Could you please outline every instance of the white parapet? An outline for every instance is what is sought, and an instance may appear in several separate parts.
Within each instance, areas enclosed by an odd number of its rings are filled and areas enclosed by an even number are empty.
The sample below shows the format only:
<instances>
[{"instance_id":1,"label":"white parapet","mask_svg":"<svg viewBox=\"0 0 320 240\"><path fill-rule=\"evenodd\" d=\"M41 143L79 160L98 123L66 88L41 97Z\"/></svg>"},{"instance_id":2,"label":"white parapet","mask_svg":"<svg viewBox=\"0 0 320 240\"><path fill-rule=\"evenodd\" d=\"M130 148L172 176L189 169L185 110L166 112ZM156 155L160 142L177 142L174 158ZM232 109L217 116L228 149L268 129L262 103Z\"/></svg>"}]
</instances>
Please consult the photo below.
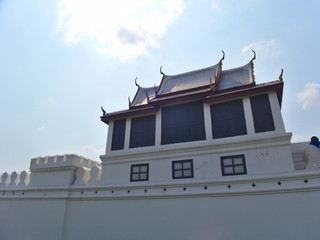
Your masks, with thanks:
<instances>
[{"instance_id":1,"label":"white parapet","mask_svg":"<svg viewBox=\"0 0 320 240\"><path fill-rule=\"evenodd\" d=\"M84 167L79 167L78 169L77 167L76 175L76 179L74 183L74 185L86 185L88 181L90 178L90 173L91 169Z\"/></svg>"},{"instance_id":2,"label":"white parapet","mask_svg":"<svg viewBox=\"0 0 320 240\"><path fill-rule=\"evenodd\" d=\"M308 145L308 142L296 142L291 144L291 151L294 164L296 170L304 170L305 168L305 162L303 159L303 154L305 150Z\"/></svg>"},{"instance_id":3,"label":"white parapet","mask_svg":"<svg viewBox=\"0 0 320 240\"><path fill-rule=\"evenodd\" d=\"M320 149L312 145L307 145L303 154L303 161L304 159L306 166L305 164L305 169L308 170L315 170L320 168Z\"/></svg>"},{"instance_id":4,"label":"white parapet","mask_svg":"<svg viewBox=\"0 0 320 240\"><path fill-rule=\"evenodd\" d=\"M8 186L8 185L10 181L10 175L6 172L4 173L3 173L1 177L1 181L0 186Z\"/></svg>"},{"instance_id":5,"label":"white parapet","mask_svg":"<svg viewBox=\"0 0 320 240\"><path fill-rule=\"evenodd\" d=\"M69 186L75 183L76 177L76 173L78 168L90 169L96 166L100 166L100 163L94 161L74 154L69 155L62 155L43 157L35 158L31 159L30 169L31 173L30 180L30 186ZM82 184L79 176L77 184L81 185L86 183L88 177L84 169L82 177ZM81 174L81 170L79 170L79 175Z\"/></svg>"},{"instance_id":6,"label":"white parapet","mask_svg":"<svg viewBox=\"0 0 320 240\"><path fill-rule=\"evenodd\" d=\"M96 166L92 168L90 174L90 178L88 182L88 185L95 185L100 183L101 177L101 169L103 169L99 166Z\"/></svg>"}]
</instances>

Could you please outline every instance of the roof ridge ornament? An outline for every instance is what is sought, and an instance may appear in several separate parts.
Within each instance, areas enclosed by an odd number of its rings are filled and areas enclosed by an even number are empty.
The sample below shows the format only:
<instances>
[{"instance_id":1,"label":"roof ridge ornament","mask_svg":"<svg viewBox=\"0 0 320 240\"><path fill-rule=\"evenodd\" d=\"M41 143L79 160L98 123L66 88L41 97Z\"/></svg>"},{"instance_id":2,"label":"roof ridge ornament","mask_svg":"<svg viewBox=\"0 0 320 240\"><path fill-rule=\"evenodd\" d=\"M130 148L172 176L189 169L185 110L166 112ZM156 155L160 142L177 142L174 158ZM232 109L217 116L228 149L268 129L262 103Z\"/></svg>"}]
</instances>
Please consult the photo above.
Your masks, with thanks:
<instances>
[{"instance_id":1,"label":"roof ridge ornament","mask_svg":"<svg viewBox=\"0 0 320 240\"><path fill-rule=\"evenodd\" d=\"M213 90L213 86L211 76L210 77L210 90L212 91Z\"/></svg>"},{"instance_id":2,"label":"roof ridge ornament","mask_svg":"<svg viewBox=\"0 0 320 240\"><path fill-rule=\"evenodd\" d=\"M132 103L130 100L130 96L128 96L129 108L131 107Z\"/></svg>"},{"instance_id":3,"label":"roof ridge ornament","mask_svg":"<svg viewBox=\"0 0 320 240\"><path fill-rule=\"evenodd\" d=\"M106 112L102 106L101 105L101 109L103 113L103 116L107 115L106 114Z\"/></svg>"},{"instance_id":4,"label":"roof ridge ornament","mask_svg":"<svg viewBox=\"0 0 320 240\"><path fill-rule=\"evenodd\" d=\"M162 71L162 65L160 68L160 74L165 75Z\"/></svg>"},{"instance_id":5,"label":"roof ridge ornament","mask_svg":"<svg viewBox=\"0 0 320 240\"><path fill-rule=\"evenodd\" d=\"M218 82L218 76L217 72L214 72L215 83L217 86Z\"/></svg>"},{"instance_id":6,"label":"roof ridge ornament","mask_svg":"<svg viewBox=\"0 0 320 240\"><path fill-rule=\"evenodd\" d=\"M222 50L223 55L221 59L220 60L221 63L223 59L224 61L225 56L225 52Z\"/></svg>"},{"instance_id":7,"label":"roof ridge ornament","mask_svg":"<svg viewBox=\"0 0 320 240\"><path fill-rule=\"evenodd\" d=\"M156 98L157 96L157 88L155 82L154 84L154 89Z\"/></svg>"},{"instance_id":8,"label":"roof ridge ornament","mask_svg":"<svg viewBox=\"0 0 320 240\"><path fill-rule=\"evenodd\" d=\"M282 82L283 82L283 69L281 69L281 72L279 76L279 81Z\"/></svg>"},{"instance_id":9,"label":"roof ridge ornament","mask_svg":"<svg viewBox=\"0 0 320 240\"><path fill-rule=\"evenodd\" d=\"M254 56L251 61L252 63L254 59L255 61L256 57L256 53L253 49L252 51L254 54Z\"/></svg>"},{"instance_id":10,"label":"roof ridge ornament","mask_svg":"<svg viewBox=\"0 0 320 240\"><path fill-rule=\"evenodd\" d=\"M135 79L135 85L140 88L141 87L137 82L137 76Z\"/></svg>"},{"instance_id":11,"label":"roof ridge ornament","mask_svg":"<svg viewBox=\"0 0 320 240\"><path fill-rule=\"evenodd\" d=\"M254 54L254 55L251 61L252 69L252 75L253 83L255 84L254 68L254 66L253 60L257 59L256 58L256 53L253 49L252 51Z\"/></svg>"},{"instance_id":12,"label":"roof ridge ornament","mask_svg":"<svg viewBox=\"0 0 320 240\"><path fill-rule=\"evenodd\" d=\"M148 105L150 100L149 97L148 92L146 90L145 94L146 92L147 101Z\"/></svg>"}]
</instances>

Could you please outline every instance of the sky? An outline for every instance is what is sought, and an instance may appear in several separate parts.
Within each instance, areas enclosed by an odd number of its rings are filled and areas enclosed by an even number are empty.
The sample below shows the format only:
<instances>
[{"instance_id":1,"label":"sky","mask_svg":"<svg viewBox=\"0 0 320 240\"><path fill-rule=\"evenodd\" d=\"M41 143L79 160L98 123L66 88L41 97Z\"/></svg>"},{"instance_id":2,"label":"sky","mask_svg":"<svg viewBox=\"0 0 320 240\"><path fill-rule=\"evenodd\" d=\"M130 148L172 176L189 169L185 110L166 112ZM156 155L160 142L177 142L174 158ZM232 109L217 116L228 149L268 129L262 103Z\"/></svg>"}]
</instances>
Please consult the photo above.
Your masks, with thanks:
<instances>
[{"instance_id":1,"label":"sky","mask_svg":"<svg viewBox=\"0 0 320 240\"><path fill-rule=\"evenodd\" d=\"M252 49L257 53L254 62L254 71L256 82L261 83L277 80L282 68L284 83L282 113L286 131L292 133L292 142L308 141L312 135L320 136L320 46L320 1L264 0L119 0L115 1L103 0L0 0L0 81L1 85L0 104L0 173L28 170L31 158L73 153L98 161L105 149L108 126L100 121L102 105L107 112L128 109L128 96L132 100L136 92L135 77L141 87L150 87L161 82L160 66L165 74L172 75L203 68L214 65L222 58L222 49L225 53L222 70L239 67L248 63L253 57Z\"/></svg>"}]
</instances>

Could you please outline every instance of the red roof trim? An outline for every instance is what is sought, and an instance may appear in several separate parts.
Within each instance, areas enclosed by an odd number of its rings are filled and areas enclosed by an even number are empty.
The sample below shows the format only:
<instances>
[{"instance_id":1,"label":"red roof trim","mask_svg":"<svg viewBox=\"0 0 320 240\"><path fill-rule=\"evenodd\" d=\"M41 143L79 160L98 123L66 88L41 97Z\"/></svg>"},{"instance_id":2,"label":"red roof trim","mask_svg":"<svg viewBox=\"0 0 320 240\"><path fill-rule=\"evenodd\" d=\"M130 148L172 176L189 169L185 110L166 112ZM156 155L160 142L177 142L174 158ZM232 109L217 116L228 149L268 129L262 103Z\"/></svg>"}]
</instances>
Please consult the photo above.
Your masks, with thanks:
<instances>
[{"instance_id":1,"label":"red roof trim","mask_svg":"<svg viewBox=\"0 0 320 240\"><path fill-rule=\"evenodd\" d=\"M217 91L215 95L210 96L203 100L203 102L207 103L224 100L227 99L239 97L246 95L251 95L259 93L268 92L266 91L276 90L280 106L281 107L282 102L283 86L283 82L275 82L271 84L261 85L257 85L253 87L244 89L230 89L230 91L224 92L219 92Z\"/></svg>"},{"instance_id":2,"label":"red roof trim","mask_svg":"<svg viewBox=\"0 0 320 240\"><path fill-rule=\"evenodd\" d=\"M195 91L205 89L210 89L210 82L207 83L209 84L204 86L188 89L182 90L168 93L164 94L161 94L157 95L157 98L172 96L181 94Z\"/></svg>"},{"instance_id":3,"label":"red roof trim","mask_svg":"<svg viewBox=\"0 0 320 240\"><path fill-rule=\"evenodd\" d=\"M101 120L107 124L108 124L110 120L125 118L144 114L157 112L160 106L162 105L190 100L198 99L202 99L204 103L210 103L223 100L234 98L241 97L245 95L250 95L262 93L274 90L276 91L278 98L280 107L281 107L282 101L283 87L284 83L277 81L274 82L258 85L251 84L223 90L219 91L213 92L209 90L205 92L197 93L165 99L160 99L154 102L150 102L149 104L141 106L137 106L130 109L118 112L111 113L101 116Z\"/></svg>"}]
</instances>

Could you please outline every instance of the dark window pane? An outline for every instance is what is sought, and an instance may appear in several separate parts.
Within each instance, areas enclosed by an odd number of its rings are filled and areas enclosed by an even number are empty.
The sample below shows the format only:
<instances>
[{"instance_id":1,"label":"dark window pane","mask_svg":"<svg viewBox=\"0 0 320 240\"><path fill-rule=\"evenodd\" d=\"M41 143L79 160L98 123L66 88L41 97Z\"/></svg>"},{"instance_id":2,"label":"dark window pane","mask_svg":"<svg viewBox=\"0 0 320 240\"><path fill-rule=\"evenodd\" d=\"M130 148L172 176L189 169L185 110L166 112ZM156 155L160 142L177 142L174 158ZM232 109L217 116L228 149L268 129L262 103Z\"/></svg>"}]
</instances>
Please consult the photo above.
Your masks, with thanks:
<instances>
[{"instance_id":1,"label":"dark window pane","mask_svg":"<svg viewBox=\"0 0 320 240\"><path fill-rule=\"evenodd\" d=\"M231 156L221 157L221 166L222 174L223 176L232 175L239 175L246 174L247 172L246 168L245 159L244 155L237 155L235 156Z\"/></svg>"},{"instance_id":2,"label":"dark window pane","mask_svg":"<svg viewBox=\"0 0 320 240\"><path fill-rule=\"evenodd\" d=\"M237 100L229 102L211 105L211 116L212 132L213 138L219 138L243 135L247 134L246 124L245 119L243 105L242 100Z\"/></svg>"},{"instance_id":3,"label":"dark window pane","mask_svg":"<svg viewBox=\"0 0 320 240\"><path fill-rule=\"evenodd\" d=\"M146 181L148 180L149 170L148 172L149 166L149 164L134 164L136 165L131 165L130 181Z\"/></svg>"},{"instance_id":4,"label":"dark window pane","mask_svg":"<svg viewBox=\"0 0 320 240\"><path fill-rule=\"evenodd\" d=\"M129 147L132 148L147 146L151 146L155 145L155 115L150 115L150 116L135 118L134 117L131 121L130 143Z\"/></svg>"},{"instance_id":5,"label":"dark window pane","mask_svg":"<svg viewBox=\"0 0 320 240\"><path fill-rule=\"evenodd\" d=\"M204 114L203 111L203 104L200 100L196 102L194 102L165 107L162 108L161 139L161 144L169 144L174 143L194 141L201 140L205 140Z\"/></svg>"},{"instance_id":6,"label":"dark window pane","mask_svg":"<svg viewBox=\"0 0 320 240\"><path fill-rule=\"evenodd\" d=\"M124 148L125 133L126 119L121 119L123 120L115 120L114 123L113 128L112 143L111 150L119 150Z\"/></svg>"},{"instance_id":7,"label":"dark window pane","mask_svg":"<svg viewBox=\"0 0 320 240\"><path fill-rule=\"evenodd\" d=\"M181 160L177 161L173 161L172 164L172 178L174 179L189 178L193 178L193 160Z\"/></svg>"},{"instance_id":8,"label":"dark window pane","mask_svg":"<svg viewBox=\"0 0 320 240\"><path fill-rule=\"evenodd\" d=\"M269 94L265 94L263 95L262 95L250 97L251 106L252 110L253 117L255 130L256 133L261 132L271 131L275 130L273 118L269 100L268 95Z\"/></svg>"}]
</instances>

